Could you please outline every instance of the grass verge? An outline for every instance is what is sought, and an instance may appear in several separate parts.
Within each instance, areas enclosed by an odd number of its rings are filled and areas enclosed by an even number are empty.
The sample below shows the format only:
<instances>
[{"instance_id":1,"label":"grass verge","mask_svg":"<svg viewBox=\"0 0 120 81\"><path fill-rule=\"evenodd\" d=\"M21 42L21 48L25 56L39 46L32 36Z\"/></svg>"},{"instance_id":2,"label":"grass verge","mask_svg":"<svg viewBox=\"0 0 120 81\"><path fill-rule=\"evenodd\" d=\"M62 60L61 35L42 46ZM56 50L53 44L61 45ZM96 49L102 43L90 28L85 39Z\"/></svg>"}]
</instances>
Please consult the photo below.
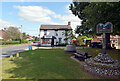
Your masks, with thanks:
<instances>
[{"instance_id":1,"label":"grass verge","mask_svg":"<svg viewBox=\"0 0 120 81\"><path fill-rule=\"evenodd\" d=\"M4 45L0 45L0 47L4 47L11 46L20 45L29 44L31 43L24 43L20 44L16 44Z\"/></svg>"},{"instance_id":2,"label":"grass verge","mask_svg":"<svg viewBox=\"0 0 120 81\"><path fill-rule=\"evenodd\" d=\"M27 51L20 53L20 58L15 58L14 56L14 61L9 61L9 58L6 58L2 59L2 79L92 79L97 78L99 77L94 77L84 72L84 70L82 66L78 63L70 58L71 54L67 54L63 49L39 49L35 50Z\"/></svg>"}]
</instances>

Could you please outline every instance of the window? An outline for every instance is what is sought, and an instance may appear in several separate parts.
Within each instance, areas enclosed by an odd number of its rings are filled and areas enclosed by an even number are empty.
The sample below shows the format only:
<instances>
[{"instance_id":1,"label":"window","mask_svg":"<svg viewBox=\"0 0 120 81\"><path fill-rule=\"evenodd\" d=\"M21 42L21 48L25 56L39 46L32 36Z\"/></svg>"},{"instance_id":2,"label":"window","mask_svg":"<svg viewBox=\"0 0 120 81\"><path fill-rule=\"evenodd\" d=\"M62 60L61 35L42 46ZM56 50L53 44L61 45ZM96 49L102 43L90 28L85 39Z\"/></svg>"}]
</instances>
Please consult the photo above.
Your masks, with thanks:
<instances>
[{"instance_id":1,"label":"window","mask_svg":"<svg viewBox=\"0 0 120 81\"><path fill-rule=\"evenodd\" d=\"M69 35L71 33L67 30L65 30L65 36Z\"/></svg>"},{"instance_id":2,"label":"window","mask_svg":"<svg viewBox=\"0 0 120 81\"><path fill-rule=\"evenodd\" d=\"M44 35L47 35L47 30L44 30Z\"/></svg>"},{"instance_id":3,"label":"window","mask_svg":"<svg viewBox=\"0 0 120 81\"><path fill-rule=\"evenodd\" d=\"M62 38L59 38L59 45L61 42Z\"/></svg>"},{"instance_id":4,"label":"window","mask_svg":"<svg viewBox=\"0 0 120 81\"><path fill-rule=\"evenodd\" d=\"M55 30L55 33L57 37L58 35L57 30Z\"/></svg>"},{"instance_id":5,"label":"window","mask_svg":"<svg viewBox=\"0 0 120 81\"><path fill-rule=\"evenodd\" d=\"M50 39L42 39L42 44L51 44Z\"/></svg>"},{"instance_id":6,"label":"window","mask_svg":"<svg viewBox=\"0 0 120 81\"><path fill-rule=\"evenodd\" d=\"M66 45L68 42L68 40L65 40Z\"/></svg>"},{"instance_id":7,"label":"window","mask_svg":"<svg viewBox=\"0 0 120 81\"><path fill-rule=\"evenodd\" d=\"M56 36L58 36L58 33L56 33Z\"/></svg>"}]
</instances>

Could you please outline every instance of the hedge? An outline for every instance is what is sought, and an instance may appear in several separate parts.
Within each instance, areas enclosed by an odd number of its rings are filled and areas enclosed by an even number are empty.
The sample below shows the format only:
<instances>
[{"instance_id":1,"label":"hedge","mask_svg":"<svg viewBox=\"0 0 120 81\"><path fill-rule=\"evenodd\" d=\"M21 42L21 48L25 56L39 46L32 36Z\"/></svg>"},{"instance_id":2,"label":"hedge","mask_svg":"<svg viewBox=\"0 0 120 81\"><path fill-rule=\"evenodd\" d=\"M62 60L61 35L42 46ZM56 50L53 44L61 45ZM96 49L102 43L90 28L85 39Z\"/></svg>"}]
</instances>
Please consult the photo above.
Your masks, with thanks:
<instances>
[{"instance_id":1,"label":"hedge","mask_svg":"<svg viewBox=\"0 0 120 81\"><path fill-rule=\"evenodd\" d=\"M28 40L23 40L20 42L24 43L28 43Z\"/></svg>"},{"instance_id":2,"label":"hedge","mask_svg":"<svg viewBox=\"0 0 120 81\"><path fill-rule=\"evenodd\" d=\"M58 46L66 46L68 44L66 43L62 43L60 44L56 45Z\"/></svg>"},{"instance_id":3,"label":"hedge","mask_svg":"<svg viewBox=\"0 0 120 81\"><path fill-rule=\"evenodd\" d=\"M0 45L4 45L15 44L20 44L20 41L2 41L0 44Z\"/></svg>"}]
</instances>

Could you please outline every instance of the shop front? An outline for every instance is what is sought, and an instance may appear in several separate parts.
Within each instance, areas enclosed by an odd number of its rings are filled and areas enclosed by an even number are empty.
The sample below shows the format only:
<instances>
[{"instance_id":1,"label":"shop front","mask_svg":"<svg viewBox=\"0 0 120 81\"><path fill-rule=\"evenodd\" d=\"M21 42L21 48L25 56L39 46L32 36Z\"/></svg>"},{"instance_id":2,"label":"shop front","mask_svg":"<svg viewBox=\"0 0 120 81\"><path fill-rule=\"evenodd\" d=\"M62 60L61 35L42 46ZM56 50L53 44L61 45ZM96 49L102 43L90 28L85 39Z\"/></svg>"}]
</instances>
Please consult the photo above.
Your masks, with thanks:
<instances>
[{"instance_id":1,"label":"shop front","mask_svg":"<svg viewBox=\"0 0 120 81\"><path fill-rule=\"evenodd\" d=\"M52 36L43 36L41 39L41 46L52 46L56 45L55 43L56 39L55 41L56 37Z\"/></svg>"}]
</instances>

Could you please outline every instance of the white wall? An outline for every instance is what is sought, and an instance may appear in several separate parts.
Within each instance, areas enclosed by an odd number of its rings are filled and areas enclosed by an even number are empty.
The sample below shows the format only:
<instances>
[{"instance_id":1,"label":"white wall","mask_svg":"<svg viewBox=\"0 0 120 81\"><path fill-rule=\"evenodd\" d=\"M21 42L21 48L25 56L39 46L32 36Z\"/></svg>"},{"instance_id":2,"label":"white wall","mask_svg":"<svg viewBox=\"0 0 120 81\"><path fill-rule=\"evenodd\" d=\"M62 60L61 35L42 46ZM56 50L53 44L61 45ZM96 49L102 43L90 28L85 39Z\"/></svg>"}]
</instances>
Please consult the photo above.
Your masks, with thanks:
<instances>
[{"instance_id":1,"label":"white wall","mask_svg":"<svg viewBox=\"0 0 120 81\"><path fill-rule=\"evenodd\" d=\"M51 30L47 30L47 35L50 36L55 36L56 38L54 41L54 45L56 45L56 41L59 42L59 38L62 38L61 43L65 43L64 38L65 40L65 35L63 35L63 32L65 32L65 30L57 30L59 31ZM40 33L40 38L44 36L44 30L41 30ZM71 40L69 38L68 42L69 44ZM56 36L56 31L58 34L58 36Z\"/></svg>"}]
</instances>

